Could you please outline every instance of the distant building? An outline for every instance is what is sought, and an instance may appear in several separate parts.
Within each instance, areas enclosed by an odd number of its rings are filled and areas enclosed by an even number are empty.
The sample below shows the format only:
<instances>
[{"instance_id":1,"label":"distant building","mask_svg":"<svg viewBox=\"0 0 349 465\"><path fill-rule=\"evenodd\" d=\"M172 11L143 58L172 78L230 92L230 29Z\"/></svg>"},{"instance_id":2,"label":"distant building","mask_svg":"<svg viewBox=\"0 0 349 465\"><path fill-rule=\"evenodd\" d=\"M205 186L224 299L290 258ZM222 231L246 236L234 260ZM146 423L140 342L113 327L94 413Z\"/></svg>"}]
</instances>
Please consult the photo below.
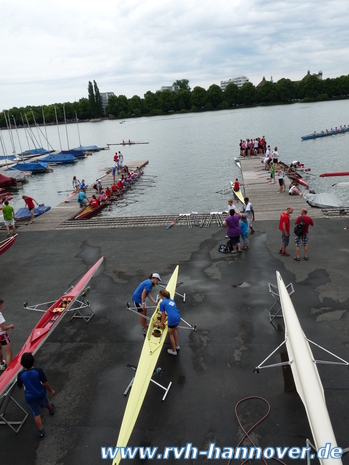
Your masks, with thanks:
<instances>
[{"instance_id":1,"label":"distant building","mask_svg":"<svg viewBox=\"0 0 349 465\"><path fill-rule=\"evenodd\" d=\"M310 70L309 69L305 77L302 79L307 78L311 76L314 76L321 80L322 80L323 75L322 71L319 71L319 73L316 73L310 74Z\"/></svg>"},{"instance_id":2,"label":"distant building","mask_svg":"<svg viewBox=\"0 0 349 465\"><path fill-rule=\"evenodd\" d=\"M104 93L100 93L102 104L104 114L106 112L106 108L108 103L108 100L110 97L116 95L112 92L102 92Z\"/></svg>"},{"instance_id":3,"label":"distant building","mask_svg":"<svg viewBox=\"0 0 349 465\"><path fill-rule=\"evenodd\" d=\"M162 86L160 90L156 91L157 93L162 92L166 90L168 90L172 92L177 93L179 91L180 87L181 86L175 85L171 85L173 86Z\"/></svg>"},{"instance_id":4,"label":"distant building","mask_svg":"<svg viewBox=\"0 0 349 465\"><path fill-rule=\"evenodd\" d=\"M247 82L249 82L249 80L247 77L243 76L241 76L225 81L221 81L220 86L222 91L225 91L226 86L232 83L238 86L238 88L240 88Z\"/></svg>"},{"instance_id":5,"label":"distant building","mask_svg":"<svg viewBox=\"0 0 349 465\"><path fill-rule=\"evenodd\" d=\"M269 82L273 83L273 79L271 75L270 81L268 81L264 78L266 77L264 75L263 78L261 82L256 86L256 88L260 88L265 84L268 82Z\"/></svg>"}]
</instances>

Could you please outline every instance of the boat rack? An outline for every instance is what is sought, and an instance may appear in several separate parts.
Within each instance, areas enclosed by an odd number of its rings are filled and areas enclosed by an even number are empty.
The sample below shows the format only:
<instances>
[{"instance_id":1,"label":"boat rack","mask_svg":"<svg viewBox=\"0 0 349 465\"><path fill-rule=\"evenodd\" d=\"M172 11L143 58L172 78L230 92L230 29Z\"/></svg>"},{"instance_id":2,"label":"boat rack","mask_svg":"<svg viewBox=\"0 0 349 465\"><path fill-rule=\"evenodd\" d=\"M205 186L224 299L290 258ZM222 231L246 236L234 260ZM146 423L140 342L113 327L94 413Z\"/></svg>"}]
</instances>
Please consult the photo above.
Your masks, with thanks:
<instances>
[{"instance_id":1,"label":"boat rack","mask_svg":"<svg viewBox=\"0 0 349 465\"><path fill-rule=\"evenodd\" d=\"M282 312L282 308L280 303L280 299L277 286L270 283L268 283L268 288L270 293L275 300L274 304L270 307L269 312L269 319L270 323L274 326L275 330L276 328L273 322L275 318L281 318L283 317ZM286 286L289 296L290 296L295 292L292 283L291 283ZM277 305L278 307L277 311L273 312L273 308Z\"/></svg>"},{"instance_id":2,"label":"boat rack","mask_svg":"<svg viewBox=\"0 0 349 465\"><path fill-rule=\"evenodd\" d=\"M166 401L165 400L170 389L172 385L172 382L170 382L167 388L162 385L151 378L150 381L165 391L165 393L162 398L162 401ZM129 384L124 392L124 396L128 396L127 395L131 388L133 384L135 377L133 377ZM153 376L155 375L158 377L162 376L161 375L161 374L164 370L159 367L154 371ZM129 364L126 366L132 369L136 372L137 368L138 367Z\"/></svg>"},{"instance_id":3,"label":"boat rack","mask_svg":"<svg viewBox=\"0 0 349 465\"><path fill-rule=\"evenodd\" d=\"M88 285L83 291L80 295L79 298L74 301L72 307L68 308L65 312L66 313L74 312L69 321L75 318L83 319L87 324L94 315L89 302L86 298L90 291L90 287ZM29 306L26 301L23 305L26 310L42 312L44 313L48 308L51 305L57 301L55 300L53 301L45 302ZM73 287L72 285L64 294L67 294Z\"/></svg>"},{"instance_id":4,"label":"boat rack","mask_svg":"<svg viewBox=\"0 0 349 465\"><path fill-rule=\"evenodd\" d=\"M25 409L19 404L13 396L13 392L16 386L17 380L16 378L8 389L2 396L0 399L0 425L7 425L17 434L20 430L29 415ZM24 416L20 419L10 419L5 417L6 410L10 405L12 407L11 412L12 414L14 410L20 411L21 415L23 412Z\"/></svg>"}]
</instances>

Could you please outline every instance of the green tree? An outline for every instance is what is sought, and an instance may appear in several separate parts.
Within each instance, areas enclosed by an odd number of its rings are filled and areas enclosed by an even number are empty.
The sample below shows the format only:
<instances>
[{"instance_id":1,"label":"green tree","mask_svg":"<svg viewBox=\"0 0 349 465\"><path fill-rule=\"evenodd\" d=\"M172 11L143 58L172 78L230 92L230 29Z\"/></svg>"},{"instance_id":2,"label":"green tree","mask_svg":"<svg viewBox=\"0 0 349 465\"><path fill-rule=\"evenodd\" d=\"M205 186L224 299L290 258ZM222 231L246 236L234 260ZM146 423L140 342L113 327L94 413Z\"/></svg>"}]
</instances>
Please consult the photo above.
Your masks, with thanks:
<instances>
[{"instance_id":1,"label":"green tree","mask_svg":"<svg viewBox=\"0 0 349 465\"><path fill-rule=\"evenodd\" d=\"M303 78L298 84L298 89L297 93L299 98L303 99L306 98L309 100L317 100L319 96L322 92L322 80L318 79L317 77L312 75L313 76L308 76Z\"/></svg>"},{"instance_id":2,"label":"green tree","mask_svg":"<svg viewBox=\"0 0 349 465\"><path fill-rule=\"evenodd\" d=\"M144 108L145 112L150 114L152 112L156 111L158 108L158 94L154 94L153 92L149 91L144 94Z\"/></svg>"},{"instance_id":3,"label":"green tree","mask_svg":"<svg viewBox=\"0 0 349 465\"><path fill-rule=\"evenodd\" d=\"M190 91L189 82L189 80L185 79L181 79L183 80L176 80L173 84L173 86L179 86L180 88L181 89Z\"/></svg>"},{"instance_id":4,"label":"green tree","mask_svg":"<svg viewBox=\"0 0 349 465\"><path fill-rule=\"evenodd\" d=\"M103 108L102 101L99 89L97 84L95 80L93 81L94 85L94 91L96 110L96 116L99 117L103 116Z\"/></svg>"},{"instance_id":5,"label":"green tree","mask_svg":"<svg viewBox=\"0 0 349 465\"><path fill-rule=\"evenodd\" d=\"M277 102L279 99L275 83L266 81L260 88L256 89L257 93L257 98L258 102L264 103Z\"/></svg>"},{"instance_id":6,"label":"green tree","mask_svg":"<svg viewBox=\"0 0 349 465\"><path fill-rule=\"evenodd\" d=\"M229 83L225 89L224 94L224 98L228 105L231 106L235 105L240 102L239 101L239 90L237 85L233 83Z\"/></svg>"},{"instance_id":7,"label":"green tree","mask_svg":"<svg viewBox=\"0 0 349 465\"><path fill-rule=\"evenodd\" d=\"M239 99L241 103L246 105L250 105L256 102L257 98L257 94L255 86L251 83L247 82L243 84L243 85L239 90Z\"/></svg>"},{"instance_id":8,"label":"green tree","mask_svg":"<svg viewBox=\"0 0 349 465\"><path fill-rule=\"evenodd\" d=\"M207 102L206 97L206 90L200 86L196 86L193 90L191 94L191 103L192 107L195 106L197 110L199 110L203 109Z\"/></svg>"},{"instance_id":9,"label":"green tree","mask_svg":"<svg viewBox=\"0 0 349 465\"><path fill-rule=\"evenodd\" d=\"M78 119L83 120L91 118L92 115L91 114L90 104L89 100L85 98L81 98L79 101L78 107L76 110L78 118Z\"/></svg>"},{"instance_id":10,"label":"green tree","mask_svg":"<svg viewBox=\"0 0 349 465\"><path fill-rule=\"evenodd\" d=\"M206 93L206 97L207 103L209 103L212 107L214 109L218 108L221 103L223 99L223 94L220 87L216 84L212 84L209 88Z\"/></svg>"},{"instance_id":11,"label":"green tree","mask_svg":"<svg viewBox=\"0 0 349 465\"><path fill-rule=\"evenodd\" d=\"M92 115L92 117L96 117L97 115L97 108L95 96L92 82L90 81L89 80L88 87L88 98L90 106L90 112Z\"/></svg>"},{"instance_id":12,"label":"green tree","mask_svg":"<svg viewBox=\"0 0 349 465\"><path fill-rule=\"evenodd\" d=\"M174 93L168 90L165 90L160 93L158 100L159 105L161 109L164 113L168 113L169 111L173 111L175 108L175 100Z\"/></svg>"},{"instance_id":13,"label":"green tree","mask_svg":"<svg viewBox=\"0 0 349 465\"><path fill-rule=\"evenodd\" d=\"M293 82L289 79L282 78L275 84L278 95L281 102L287 102L291 101L296 98L296 87L294 82Z\"/></svg>"},{"instance_id":14,"label":"green tree","mask_svg":"<svg viewBox=\"0 0 349 465\"><path fill-rule=\"evenodd\" d=\"M188 90L184 89L180 89L175 95L176 107L179 110L190 110L191 106L191 92Z\"/></svg>"},{"instance_id":15,"label":"green tree","mask_svg":"<svg viewBox=\"0 0 349 465\"><path fill-rule=\"evenodd\" d=\"M132 116L133 113L136 116L140 116L142 113L143 108L142 101L139 96L135 95L130 99L128 101L128 109Z\"/></svg>"}]
</instances>

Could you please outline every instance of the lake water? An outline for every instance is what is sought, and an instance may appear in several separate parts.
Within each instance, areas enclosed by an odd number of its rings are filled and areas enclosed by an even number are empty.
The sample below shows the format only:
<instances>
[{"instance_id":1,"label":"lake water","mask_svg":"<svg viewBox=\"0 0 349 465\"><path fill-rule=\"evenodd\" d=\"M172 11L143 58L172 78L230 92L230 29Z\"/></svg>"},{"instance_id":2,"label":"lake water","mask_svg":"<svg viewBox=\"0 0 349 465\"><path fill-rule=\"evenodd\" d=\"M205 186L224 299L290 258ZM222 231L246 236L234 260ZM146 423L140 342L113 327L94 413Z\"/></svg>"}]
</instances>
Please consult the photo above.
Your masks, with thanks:
<instances>
[{"instance_id":1,"label":"lake water","mask_svg":"<svg viewBox=\"0 0 349 465\"><path fill-rule=\"evenodd\" d=\"M312 169L306 181L317 192L333 192L349 205L349 189L332 187L335 182L345 181L349 178L318 178L320 173L328 171L349 171L348 155L349 133L315 140L302 141L301 136L312 132L345 124L349 126L349 101L341 101L241 109L130 119L121 124L118 120L79 124L81 144L106 147L108 143L116 143L123 140L148 141L149 145L112 146L110 150L101 151L71 166L54 166L52 173L34 176L20 189L11 202L16 209L25 205L21 197L24 193L33 197L40 203L53 207L62 201L67 194L57 194L63 190L70 190L73 174L91 184L104 173L101 169L113 166L113 155L116 150L122 150L126 164L133 160L150 160L144 173L154 176L152 184L148 186L146 180L139 183L138 194L132 196L135 203L115 205L105 214L113 216L125 216L216 211L225 208L228 196L216 192L230 186L230 181L240 175L233 158L239 155L239 142L241 138L252 138L265 136L271 147L277 146L282 160L288 163L297 159ZM67 126L70 148L80 145L76 123ZM56 149L60 148L57 127L51 125L47 130L49 143ZM59 127L63 150L68 148L65 125ZM2 131L8 153L12 152L8 131ZM23 150L28 148L23 129L18 131ZM47 147L46 141L41 135L41 145ZM16 132L14 136L19 151Z\"/></svg>"}]
</instances>

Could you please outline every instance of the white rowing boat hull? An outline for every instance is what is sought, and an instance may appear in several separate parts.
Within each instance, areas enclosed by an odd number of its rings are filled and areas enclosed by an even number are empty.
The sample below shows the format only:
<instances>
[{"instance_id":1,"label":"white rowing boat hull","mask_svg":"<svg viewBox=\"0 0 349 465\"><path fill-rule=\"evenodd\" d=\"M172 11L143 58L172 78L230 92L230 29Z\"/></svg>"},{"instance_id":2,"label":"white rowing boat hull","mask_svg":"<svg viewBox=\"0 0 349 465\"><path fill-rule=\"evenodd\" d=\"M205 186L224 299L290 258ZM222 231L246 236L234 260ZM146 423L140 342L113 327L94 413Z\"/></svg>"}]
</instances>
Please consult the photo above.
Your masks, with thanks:
<instances>
[{"instance_id":1,"label":"white rowing boat hull","mask_svg":"<svg viewBox=\"0 0 349 465\"><path fill-rule=\"evenodd\" d=\"M285 335L286 345L293 375L297 391L304 405L315 444L317 450L330 442L331 448L338 447L328 412L324 395L323 387L311 349L301 326L292 302L282 278L278 270L276 273L279 293L285 326ZM329 459L318 459L322 465L342 465L342 459L327 458Z\"/></svg>"}]
</instances>

